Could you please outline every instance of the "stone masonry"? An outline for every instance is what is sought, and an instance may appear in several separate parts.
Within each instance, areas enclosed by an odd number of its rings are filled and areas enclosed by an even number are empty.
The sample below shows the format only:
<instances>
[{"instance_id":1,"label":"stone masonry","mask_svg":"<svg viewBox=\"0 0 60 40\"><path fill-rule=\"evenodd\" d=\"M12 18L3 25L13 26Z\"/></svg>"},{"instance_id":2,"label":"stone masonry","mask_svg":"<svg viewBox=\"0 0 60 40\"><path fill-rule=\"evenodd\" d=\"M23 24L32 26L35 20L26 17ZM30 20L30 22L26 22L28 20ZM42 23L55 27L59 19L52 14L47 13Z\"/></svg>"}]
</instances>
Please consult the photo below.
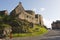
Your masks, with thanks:
<instances>
[{"instance_id":1,"label":"stone masonry","mask_svg":"<svg viewBox=\"0 0 60 40\"><path fill-rule=\"evenodd\" d=\"M16 7L16 8L12 10L10 14L11 16L15 16L18 15L17 19L18 17L19 19L28 20L26 21L30 22L34 24L38 24L42 26L44 25L43 22L43 17L41 15L37 14L35 14L35 12L31 10L25 10L23 7L21 2L19 2L19 3Z\"/></svg>"}]
</instances>

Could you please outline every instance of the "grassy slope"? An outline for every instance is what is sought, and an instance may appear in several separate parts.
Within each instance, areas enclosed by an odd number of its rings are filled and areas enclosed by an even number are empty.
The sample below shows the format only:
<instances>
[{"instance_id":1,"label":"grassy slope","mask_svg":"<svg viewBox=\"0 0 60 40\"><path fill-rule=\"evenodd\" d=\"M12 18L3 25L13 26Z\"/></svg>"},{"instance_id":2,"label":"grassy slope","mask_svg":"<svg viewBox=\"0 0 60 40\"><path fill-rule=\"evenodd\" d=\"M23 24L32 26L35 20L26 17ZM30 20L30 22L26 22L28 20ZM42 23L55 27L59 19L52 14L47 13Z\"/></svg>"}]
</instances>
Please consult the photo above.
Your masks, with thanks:
<instances>
[{"instance_id":1,"label":"grassy slope","mask_svg":"<svg viewBox=\"0 0 60 40\"><path fill-rule=\"evenodd\" d=\"M13 37L23 37L34 36L42 35L46 33L47 31L48 33L47 29L46 29L43 27L36 26L32 29L30 29L34 31L31 33L25 33L13 34ZM37 29L37 30L36 31L36 29Z\"/></svg>"}]
</instances>

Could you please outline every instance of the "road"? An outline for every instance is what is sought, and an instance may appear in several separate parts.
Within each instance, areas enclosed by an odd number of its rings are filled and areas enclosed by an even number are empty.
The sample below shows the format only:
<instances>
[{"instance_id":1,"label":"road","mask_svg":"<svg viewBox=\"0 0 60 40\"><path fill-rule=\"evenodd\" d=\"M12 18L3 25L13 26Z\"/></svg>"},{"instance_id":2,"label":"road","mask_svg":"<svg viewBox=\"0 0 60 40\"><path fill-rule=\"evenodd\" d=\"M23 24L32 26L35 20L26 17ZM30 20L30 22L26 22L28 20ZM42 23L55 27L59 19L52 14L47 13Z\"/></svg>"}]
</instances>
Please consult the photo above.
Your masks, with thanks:
<instances>
[{"instance_id":1,"label":"road","mask_svg":"<svg viewBox=\"0 0 60 40\"><path fill-rule=\"evenodd\" d=\"M41 36L29 37L21 37L9 39L6 40L60 40L60 30L48 30L50 31L46 34Z\"/></svg>"}]
</instances>

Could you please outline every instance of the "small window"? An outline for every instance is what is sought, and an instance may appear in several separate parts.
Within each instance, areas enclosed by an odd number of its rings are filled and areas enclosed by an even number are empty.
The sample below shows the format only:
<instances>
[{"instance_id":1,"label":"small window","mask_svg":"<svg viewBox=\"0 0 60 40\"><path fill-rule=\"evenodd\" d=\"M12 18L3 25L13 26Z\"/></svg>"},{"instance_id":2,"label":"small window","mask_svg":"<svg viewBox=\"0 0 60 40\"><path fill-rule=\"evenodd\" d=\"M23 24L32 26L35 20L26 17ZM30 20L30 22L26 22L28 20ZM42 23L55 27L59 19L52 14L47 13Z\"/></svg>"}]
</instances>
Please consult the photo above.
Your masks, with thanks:
<instances>
[{"instance_id":1,"label":"small window","mask_svg":"<svg viewBox=\"0 0 60 40\"><path fill-rule=\"evenodd\" d=\"M35 18L38 18L38 15L35 15Z\"/></svg>"},{"instance_id":2,"label":"small window","mask_svg":"<svg viewBox=\"0 0 60 40\"><path fill-rule=\"evenodd\" d=\"M28 19L28 16L27 17Z\"/></svg>"}]
</instances>

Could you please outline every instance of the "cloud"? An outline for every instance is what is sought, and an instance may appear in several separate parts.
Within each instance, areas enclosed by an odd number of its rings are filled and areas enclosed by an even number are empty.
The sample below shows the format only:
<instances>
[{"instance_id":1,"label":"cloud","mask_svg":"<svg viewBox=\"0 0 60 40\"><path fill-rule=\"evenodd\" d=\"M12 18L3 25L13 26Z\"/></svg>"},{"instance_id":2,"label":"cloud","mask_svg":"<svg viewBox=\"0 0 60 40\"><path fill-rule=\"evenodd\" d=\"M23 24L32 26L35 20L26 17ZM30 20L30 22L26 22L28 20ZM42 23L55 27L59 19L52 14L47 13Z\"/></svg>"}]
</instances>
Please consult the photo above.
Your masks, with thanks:
<instances>
[{"instance_id":1,"label":"cloud","mask_svg":"<svg viewBox=\"0 0 60 40\"><path fill-rule=\"evenodd\" d=\"M30 9L36 13L38 13L36 8L34 8Z\"/></svg>"},{"instance_id":2,"label":"cloud","mask_svg":"<svg viewBox=\"0 0 60 40\"><path fill-rule=\"evenodd\" d=\"M52 26L51 25L53 21L56 22L56 19L59 20L60 20L59 18L54 19L49 19L43 18L44 24L46 26L48 27L46 28L52 28Z\"/></svg>"},{"instance_id":3,"label":"cloud","mask_svg":"<svg viewBox=\"0 0 60 40\"><path fill-rule=\"evenodd\" d=\"M47 9L43 8L32 8L31 10L35 11L35 13L40 13L45 11Z\"/></svg>"},{"instance_id":4,"label":"cloud","mask_svg":"<svg viewBox=\"0 0 60 40\"><path fill-rule=\"evenodd\" d=\"M43 18L44 24L46 26L48 27L46 28L51 28L51 26L52 20L50 20Z\"/></svg>"},{"instance_id":5,"label":"cloud","mask_svg":"<svg viewBox=\"0 0 60 40\"><path fill-rule=\"evenodd\" d=\"M30 9L36 13L40 13L40 9L34 8Z\"/></svg>"},{"instance_id":6,"label":"cloud","mask_svg":"<svg viewBox=\"0 0 60 40\"><path fill-rule=\"evenodd\" d=\"M36 8L33 8L30 10L35 11L36 11Z\"/></svg>"},{"instance_id":7,"label":"cloud","mask_svg":"<svg viewBox=\"0 0 60 40\"><path fill-rule=\"evenodd\" d=\"M46 10L45 8L40 8L41 13L42 12Z\"/></svg>"}]
</instances>

